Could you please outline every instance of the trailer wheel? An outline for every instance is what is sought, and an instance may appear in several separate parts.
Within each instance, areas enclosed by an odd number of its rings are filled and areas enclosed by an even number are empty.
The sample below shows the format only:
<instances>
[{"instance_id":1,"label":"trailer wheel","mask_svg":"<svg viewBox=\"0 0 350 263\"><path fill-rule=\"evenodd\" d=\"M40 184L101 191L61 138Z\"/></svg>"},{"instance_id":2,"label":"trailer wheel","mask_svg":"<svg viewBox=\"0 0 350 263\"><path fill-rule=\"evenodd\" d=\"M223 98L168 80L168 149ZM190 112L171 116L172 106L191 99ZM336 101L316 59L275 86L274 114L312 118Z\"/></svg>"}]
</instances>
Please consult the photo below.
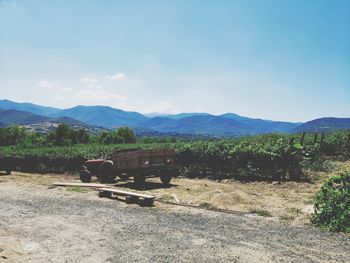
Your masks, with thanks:
<instances>
[{"instance_id":1,"label":"trailer wheel","mask_svg":"<svg viewBox=\"0 0 350 263\"><path fill-rule=\"evenodd\" d=\"M172 176L168 174L164 174L160 176L161 182L165 185L169 185L170 182L172 177L170 177Z\"/></svg>"},{"instance_id":2,"label":"trailer wheel","mask_svg":"<svg viewBox=\"0 0 350 263\"><path fill-rule=\"evenodd\" d=\"M105 162L101 164L99 168L99 181L102 183L113 183L115 179L115 175L113 169L113 164L109 162Z\"/></svg>"},{"instance_id":3,"label":"trailer wheel","mask_svg":"<svg viewBox=\"0 0 350 263\"><path fill-rule=\"evenodd\" d=\"M145 175L138 173L134 175L134 184L136 188L143 188L143 187L145 183Z\"/></svg>"},{"instance_id":4,"label":"trailer wheel","mask_svg":"<svg viewBox=\"0 0 350 263\"><path fill-rule=\"evenodd\" d=\"M146 198L140 198L139 201L139 205L142 206L152 206L154 201L153 199L148 199L150 198L144 199Z\"/></svg>"},{"instance_id":5,"label":"trailer wheel","mask_svg":"<svg viewBox=\"0 0 350 263\"><path fill-rule=\"evenodd\" d=\"M99 197L104 198L104 197L109 198L112 196L112 193L107 191L99 191Z\"/></svg>"},{"instance_id":6,"label":"trailer wheel","mask_svg":"<svg viewBox=\"0 0 350 263\"><path fill-rule=\"evenodd\" d=\"M81 181L86 183L91 181L91 173L87 170L83 170L79 173L80 179Z\"/></svg>"},{"instance_id":7,"label":"trailer wheel","mask_svg":"<svg viewBox=\"0 0 350 263\"><path fill-rule=\"evenodd\" d=\"M117 176L120 176L118 177L122 179L120 180L126 181L130 178L129 177L128 175L124 173L121 173Z\"/></svg>"},{"instance_id":8,"label":"trailer wheel","mask_svg":"<svg viewBox=\"0 0 350 263\"><path fill-rule=\"evenodd\" d=\"M135 196L126 196L125 199L126 204L133 204L138 202L139 200L139 198Z\"/></svg>"}]
</instances>

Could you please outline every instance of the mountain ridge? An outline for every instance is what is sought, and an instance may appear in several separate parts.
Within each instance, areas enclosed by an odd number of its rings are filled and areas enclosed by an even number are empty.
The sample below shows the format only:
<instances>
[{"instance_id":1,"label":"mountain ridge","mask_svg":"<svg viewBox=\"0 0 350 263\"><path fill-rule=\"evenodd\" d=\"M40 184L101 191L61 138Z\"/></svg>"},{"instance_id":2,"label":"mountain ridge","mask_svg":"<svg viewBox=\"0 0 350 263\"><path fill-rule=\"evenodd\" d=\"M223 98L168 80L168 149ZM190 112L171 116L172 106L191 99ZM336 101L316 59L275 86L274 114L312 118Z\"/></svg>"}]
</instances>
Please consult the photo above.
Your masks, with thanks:
<instances>
[{"instance_id":1,"label":"mountain ridge","mask_svg":"<svg viewBox=\"0 0 350 263\"><path fill-rule=\"evenodd\" d=\"M61 109L43 106L30 103L19 103L8 100L0 100L0 109L7 110L15 110L22 109L29 118L28 113L40 115L49 118L59 118L63 122L68 122L72 120L79 121L87 125L95 126L110 129L114 129L121 126L128 126L140 131L146 131L158 133L206 135L231 136L250 135L268 133L285 133L298 132L303 129L318 130L322 126L318 125L315 129L310 128L317 119L306 123L290 122L267 120L256 118L251 118L232 113L227 113L219 115L214 115L207 113L190 113L168 114L153 117L147 116L137 112L123 110L101 105L91 106L86 106L80 105L66 109ZM347 118L322 118L317 122L322 122L323 126L329 127L329 130L335 130L341 128L348 128ZM0 122L4 122L0 117ZM40 112L44 114L36 114Z\"/></svg>"},{"instance_id":2,"label":"mountain ridge","mask_svg":"<svg viewBox=\"0 0 350 263\"><path fill-rule=\"evenodd\" d=\"M302 131L309 132L330 132L335 130L346 129L350 129L350 118L343 118L327 117L323 117L306 122L296 127L291 131L294 132L304 132Z\"/></svg>"},{"instance_id":3,"label":"mountain ridge","mask_svg":"<svg viewBox=\"0 0 350 263\"><path fill-rule=\"evenodd\" d=\"M89 125L80 121L65 116L57 117L49 117L32 113L30 112L23 111L11 109L9 110L0 110L0 122L5 125L9 126L10 125L15 125L19 124L21 125L30 124L34 124L46 122L61 123L65 123L69 125L71 125L89 126Z\"/></svg>"}]
</instances>

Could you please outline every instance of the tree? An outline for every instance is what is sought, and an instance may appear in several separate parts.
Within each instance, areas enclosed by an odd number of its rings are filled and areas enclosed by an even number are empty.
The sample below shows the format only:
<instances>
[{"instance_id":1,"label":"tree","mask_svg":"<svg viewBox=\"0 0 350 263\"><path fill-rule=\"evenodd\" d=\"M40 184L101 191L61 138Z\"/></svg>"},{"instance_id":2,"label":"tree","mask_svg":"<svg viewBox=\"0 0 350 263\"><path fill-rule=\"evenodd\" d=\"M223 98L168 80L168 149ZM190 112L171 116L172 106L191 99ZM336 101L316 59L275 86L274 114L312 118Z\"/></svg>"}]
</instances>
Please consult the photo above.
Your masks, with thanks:
<instances>
[{"instance_id":1,"label":"tree","mask_svg":"<svg viewBox=\"0 0 350 263\"><path fill-rule=\"evenodd\" d=\"M98 141L103 144L119 144L124 143L124 139L116 134L116 132L108 132L104 131L106 132L102 132L100 136Z\"/></svg>"},{"instance_id":2,"label":"tree","mask_svg":"<svg viewBox=\"0 0 350 263\"><path fill-rule=\"evenodd\" d=\"M67 125L65 124L59 124L57 128L53 131L48 134L47 139L50 142L54 145L59 146L89 143L90 139L89 133L84 129L74 130Z\"/></svg>"},{"instance_id":3,"label":"tree","mask_svg":"<svg viewBox=\"0 0 350 263\"><path fill-rule=\"evenodd\" d=\"M73 131L72 136L72 143L75 144L84 144L89 143L90 139L89 133L84 129L82 127L81 129Z\"/></svg>"},{"instance_id":4,"label":"tree","mask_svg":"<svg viewBox=\"0 0 350 263\"><path fill-rule=\"evenodd\" d=\"M124 142L127 143L135 143L136 141L136 137L133 130L131 128L127 127L119 127L116 131L116 135L122 138L123 138Z\"/></svg>"},{"instance_id":5,"label":"tree","mask_svg":"<svg viewBox=\"0 0 350 263\"><path fill-rule=\"evenodd\" d=\"M27 133L25 129L18 126L13 126L9 127L0 129L0 145L4 146L11 145L17 145L20 143L24 142L28 134Z\"/></svg>"},{"instance_id":6,"label":"tree","mask_svg":"<svg viewBox=\"0 0 350 263\"><path fill-rule=\"evenodd\" d=\"M59 124L57 128L53 131L49 133L47 138L53 145L60 146L71 145L72 143L72 137L73 131L68 125L64 124Z\"/></svg>"},{"instance_id":7,"label":"tree","mask_svg":"<svg viewBox=\"0 0 350 263\"><path fill-rule=\"evenodd\" d=\"M25 145L34 146L43 146L47 143L46 139L46 135L33 131L31 132L27 132L27 135L25 141L22 143L25 147Z\"/></svg>"},{"instance_id":8,"label":"tree","mask_svg":"<svg viewBox=\"0 0 350 263\"><path fill-rule=\"evenodd\" d=\"M98 139L99 142L103 144L115 144L130 143L134 143L136 142L136 138L134 133L133 130L127 127L121 127L116 130L117 131L112 132L108 132L106 131L101 133Z\"/></svg>"}]
</instances>

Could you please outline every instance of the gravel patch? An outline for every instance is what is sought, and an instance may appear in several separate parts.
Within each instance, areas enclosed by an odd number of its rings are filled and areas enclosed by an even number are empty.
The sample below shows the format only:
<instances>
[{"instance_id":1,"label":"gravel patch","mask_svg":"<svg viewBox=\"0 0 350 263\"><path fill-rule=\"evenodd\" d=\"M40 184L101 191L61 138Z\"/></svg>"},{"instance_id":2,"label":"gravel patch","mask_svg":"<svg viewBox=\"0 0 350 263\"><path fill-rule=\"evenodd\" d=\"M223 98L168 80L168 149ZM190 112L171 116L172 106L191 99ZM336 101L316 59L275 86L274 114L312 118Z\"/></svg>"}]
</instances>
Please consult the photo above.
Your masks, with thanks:
<instances>
[{"instance_id":1,"label":"gravel patch","mask_svg":"<svg viewBox=\"0 0 350 263\"><path fill-rule=\"evenodd\" d=\"M2 182L0 186L0 262L299 262L349 262L350 254L350 236L343 234L329 233L310 226L295 226L282 221L265 218L254 215L238 215L188 208L167 206L165 210L162 206L147 208L131 205L115 200L98 198L96 192L90 191L83 193L71 192L64 188L37 187Z\"/></svg>"}]
</instances>

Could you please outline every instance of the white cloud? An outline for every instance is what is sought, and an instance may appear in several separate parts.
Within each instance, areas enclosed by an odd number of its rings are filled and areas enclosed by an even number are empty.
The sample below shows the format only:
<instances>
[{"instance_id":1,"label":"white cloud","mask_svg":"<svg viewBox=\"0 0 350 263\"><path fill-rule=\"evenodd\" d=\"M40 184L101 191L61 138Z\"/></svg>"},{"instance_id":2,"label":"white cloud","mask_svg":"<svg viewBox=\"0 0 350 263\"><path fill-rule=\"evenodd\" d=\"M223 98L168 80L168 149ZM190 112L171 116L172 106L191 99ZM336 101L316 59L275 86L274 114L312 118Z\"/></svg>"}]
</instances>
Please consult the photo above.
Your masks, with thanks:
<instances>
[{"instance_id":1,"label":"white cloud","mask_svg":"<svg viewBox=\"0 0 350 263\"><path fill-rule=\"evenodd\" d=\"M94 83L98 82L98 80L94 78L88 77L81 77L81 82Z\"/></svg>"},{"instance_id":2,"label":"white cloud","mask_svg":"<svg viewBox=\"0 0 350 263\"><path fill-rule=\"evenodd\" d=\"M75 97L79 99L90 100L114 100L125 101L127 98L118 94L113 93L109 93L101 89L96 89L98 90L82 90L76 93Z\"/></svg>"},{"instance_id":3,"label":"white cloud","mask_svg":"<svg viewBox=\"0 0 350 263\"><path fill-rule=\"evenodd\" d=\"M135 104L140 105L146 105L147 103L145 101L141 100L137 100Z\"/></svg>"},{"instance_id":4,"label":"white cloud","mask_svg":"<svg viewBox=\"0 0 350 263\"><path fill-rule=\"evenodd\" d=\"M203 112L204 108L205 107L200 107L202 106L194 108L194 111L197 112Z\"/></svg>"},{"instance_id":5,"label":"white cloud","mask_svg":"<svg viewBox=\"0 0 350 263\"><path fill-rule=\"evenodd\" d=\"M46 80L42 80L37 83L38 87L43 88L52 88L53 86L53 84Z\"/></svg>"},{"instance_id":6,"label":"white cloud","mask_svg":"<svg viewBox=\"0 0 350 263\"><path fill-rule=\"evenodd\" d=\"M113 75L106 75L107 78L113 80L122 80L126 78L126 74L124 73L117 73Z\"/></svg>"},{"instance_id":7,"label":"white cloud","mask_svg":"<svg viewBox=\"0 0 350 263\"><path fill-rule=\"evenodd\" d=\"M54 103L55 102L60 102L58 103L62 102L65 102L66 100L67 99L62 96L57 96L53 98Z\"/></svg>"},{"instance_id":8,"label":"white cloud","mask_svg":"<svg viewBox=\"0 0 350 263\"><path fill-rule=\"evenodd\" d=\"M55 92L56 93L66 92L70 92L74 90L72 88L64 87L60 87L46 80L42 80L37 83L38 87L48 89Z\"/></svg>"},{"instance_id":9,"label":"white cloud","mask_svg":"<svg viewBox=\"0 0 350 263\"><path fill-rule=\"evenodd\" d=\"M177 111L177 110L171 102L165 100L161 100L154 103L153 103L148 107L140 107L139 111L146 113L176 113Z\"/></svg>"},{"instance_id":10,"label":"white cloud","mask_svg":"<svg viewBox=\"0 0 350 263\"><path fill-rule=\"evenodd\" d=\"M101 89L103 88L99 85L94 84L91 84L87 86L89 87L87 88L92 89Z\"/></svg>"},{"instance_id":11,"label":"white cloud","mask_svg":"<svg viewBox=\"0 0 350 263\"><path fill-rule=\"evenodd\" d=\"M74 90L71 88L58 88L59 91L66 92L70 92Z\"/></svg>"}]
</instances>

